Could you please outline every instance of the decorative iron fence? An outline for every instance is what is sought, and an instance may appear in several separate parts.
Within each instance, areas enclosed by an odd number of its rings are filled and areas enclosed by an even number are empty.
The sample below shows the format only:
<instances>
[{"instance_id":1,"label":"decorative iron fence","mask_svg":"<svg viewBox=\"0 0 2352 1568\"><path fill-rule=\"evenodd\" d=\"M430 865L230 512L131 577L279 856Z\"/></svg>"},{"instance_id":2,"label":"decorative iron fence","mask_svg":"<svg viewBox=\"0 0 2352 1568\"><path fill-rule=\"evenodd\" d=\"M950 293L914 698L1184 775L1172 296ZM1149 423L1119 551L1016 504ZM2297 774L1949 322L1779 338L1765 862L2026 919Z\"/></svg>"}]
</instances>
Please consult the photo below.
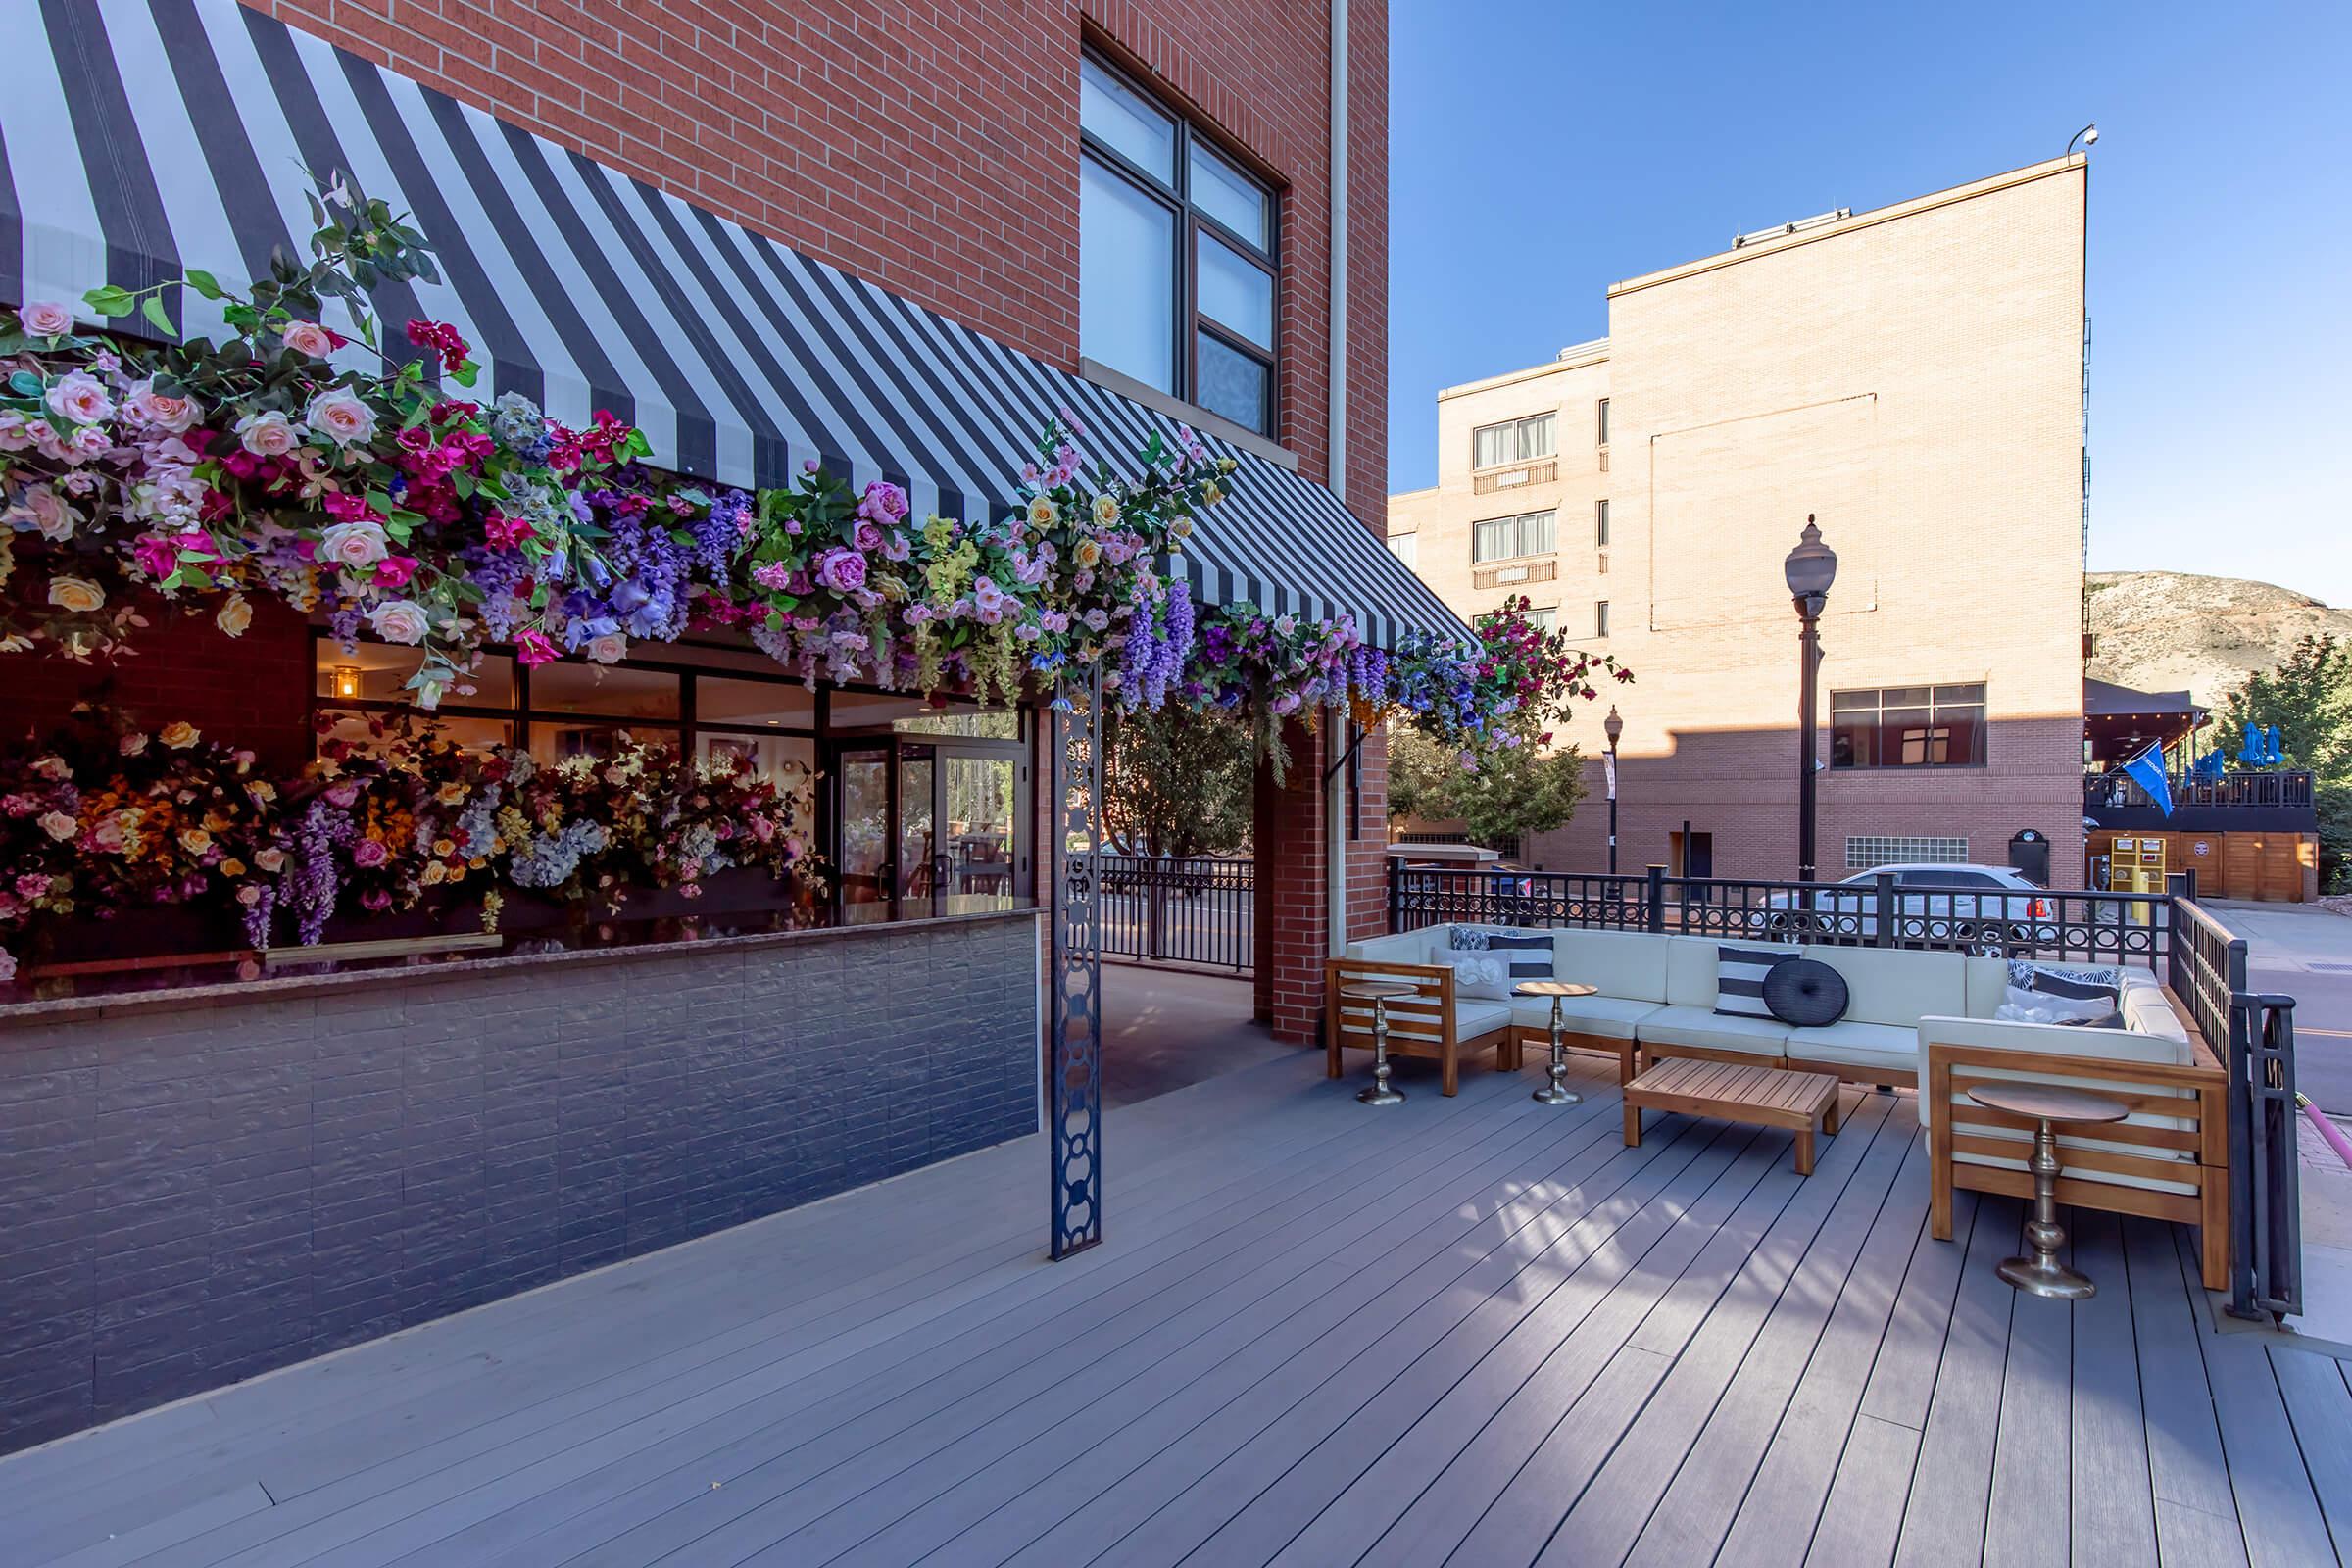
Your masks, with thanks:
<instances>
[{"instance_id":1,"label":"decorative iron fence","mask_svg":"<svg viewBox=\"0 0 2352 1568\"><path fill-rule=\"evenodd\" d=\"M2171 774L2167 782L2174 808L2194 808L2310 809L2314 805L2314 775L2308 771L2291 770L2271 772L2233 771L2207 778L2181 773ZM2085 809L2153 807L2154 801L2138 783L2119 770L2083 776Z\"/></svg>"},{"instance_id":2,"label":"decorative iron fence","mask_svg":"<svg viewBox=\"0 0 2352 1568\"><path fill-rule=\"evenodd\" d=\"M1143 960L1193 964L1248 971L1253 968L1254 864L1245 859L1106 855L1101 856L1102 952Z\"/></svg>"},{"instance_id":3,"label":"decorative iron fence","mask_svg":"<svg viewBox=\"0 0 2352 1568\"><path fill-rule=\"evenodd\" d=\"M2071 891L1899 889L1893 873L1882 873L1869 884L1669 877L1658 866L1635 875L1412 868L1392 865L1389 884L1390 925L1394 931L1448 922L1671 932L1761 941L1946 950L2079 961L2130 962L2160 969L2170 948L2174 897Z\"/></svg>"},{"instance_id":4,"label":"decorative iron fence","mask_svg":"<svg viewBox=\"0 0 2352 1568\"><path fill-rule=\"evenodd\" d=\"M2248 991L2246 944L2191 900L2180 900L2167 984L2189 1009L2200 1031L2225 1060L2230 1082L2231 1271L2230 1311L2236 1316L2260 1319L2303 1310L2300 1259L2299 1157L2292 998Z\"/></svg>"}]
</instances>

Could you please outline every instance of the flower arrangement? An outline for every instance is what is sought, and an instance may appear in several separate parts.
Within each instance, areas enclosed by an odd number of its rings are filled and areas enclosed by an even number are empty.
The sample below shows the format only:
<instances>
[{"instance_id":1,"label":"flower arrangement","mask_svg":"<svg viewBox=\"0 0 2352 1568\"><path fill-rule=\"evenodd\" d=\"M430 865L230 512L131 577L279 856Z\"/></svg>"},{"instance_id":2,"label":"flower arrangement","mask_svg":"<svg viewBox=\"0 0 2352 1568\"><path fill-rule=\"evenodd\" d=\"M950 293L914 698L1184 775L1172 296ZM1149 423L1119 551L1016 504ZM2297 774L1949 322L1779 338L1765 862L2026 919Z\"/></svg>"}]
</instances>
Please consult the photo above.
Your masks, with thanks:
<instances>
[{"instance_id":1,"label":"flower arrangement","mask_svg":"<svg viewBox=\"0 0 2352 1568\"><path fill-rule=\"evenodd\" d=\"M622 741L610 758L575 758L545 768L511 749L469 753L431 726L376 717L366 743L323 734L318 759L298 777L274 782L255 773L253 755L205 739L183 722L150 733L85 707L72 729L32 756L0 759L0 930L12 938L46 921L116 918L139 906L185 906L237 919L248 945L318 944L334 917L412 910L428 896L478 906L493 928L507 890L521 887L617 914L631 888L670 888L694 898L710 876L730 868L822 875L807 842L810 803L726 761L691 764L671 749ZM15 960L0 949L0 980L14 973Z\"/></svg>"}]
</instances>

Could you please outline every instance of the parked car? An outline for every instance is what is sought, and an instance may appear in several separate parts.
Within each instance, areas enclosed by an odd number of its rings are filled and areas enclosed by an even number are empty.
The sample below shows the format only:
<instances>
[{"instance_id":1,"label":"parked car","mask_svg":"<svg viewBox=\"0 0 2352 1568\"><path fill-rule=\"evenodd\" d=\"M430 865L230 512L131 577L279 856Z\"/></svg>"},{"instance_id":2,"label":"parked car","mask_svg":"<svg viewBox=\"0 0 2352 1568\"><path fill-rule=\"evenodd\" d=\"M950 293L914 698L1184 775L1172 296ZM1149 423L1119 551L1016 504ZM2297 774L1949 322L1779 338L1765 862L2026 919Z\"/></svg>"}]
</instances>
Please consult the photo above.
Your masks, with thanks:
<instances>
[{"instance_id":1,"label":"parked car","mask_svg":"<svg viewBox=\"0 0 2352 1568\"><path fill-rule=\"evenodd\" d=\"M1760 934L1797 940L1814 937L1869 943L1879 940L1878 877L1891 873L1896 885L1895 941L1966 947L1974 951L2003 955L2057 945L2060 936L2057 906L2045 891L2012 868L1981 864L1912 863L1879 866L1813 893L1775 892L1747 915L1748 927Z\"/></svg>"}]
</instances>

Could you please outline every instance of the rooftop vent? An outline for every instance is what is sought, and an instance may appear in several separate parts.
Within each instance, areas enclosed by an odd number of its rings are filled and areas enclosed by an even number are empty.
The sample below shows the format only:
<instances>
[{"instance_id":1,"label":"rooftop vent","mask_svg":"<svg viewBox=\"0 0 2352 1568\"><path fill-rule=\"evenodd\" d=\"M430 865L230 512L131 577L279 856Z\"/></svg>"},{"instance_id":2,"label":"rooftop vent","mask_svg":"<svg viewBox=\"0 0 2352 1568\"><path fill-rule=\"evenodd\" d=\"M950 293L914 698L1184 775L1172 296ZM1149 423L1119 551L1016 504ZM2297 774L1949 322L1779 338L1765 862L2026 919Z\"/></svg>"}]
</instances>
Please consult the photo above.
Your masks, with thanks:
<instances>
[{"instance_id":1,"label":"rooftop vent","mask_svg":"<svg viewBox=\"0 0 2352 1568\"><path fill-rule=\"evenodd\" d=\"M1851 209L1841 208L1751 232L1736 234L1733 244L1735 250L1772 238L1792 235L1836 222L1851 216Z\"/></svg>"}]
</instances>

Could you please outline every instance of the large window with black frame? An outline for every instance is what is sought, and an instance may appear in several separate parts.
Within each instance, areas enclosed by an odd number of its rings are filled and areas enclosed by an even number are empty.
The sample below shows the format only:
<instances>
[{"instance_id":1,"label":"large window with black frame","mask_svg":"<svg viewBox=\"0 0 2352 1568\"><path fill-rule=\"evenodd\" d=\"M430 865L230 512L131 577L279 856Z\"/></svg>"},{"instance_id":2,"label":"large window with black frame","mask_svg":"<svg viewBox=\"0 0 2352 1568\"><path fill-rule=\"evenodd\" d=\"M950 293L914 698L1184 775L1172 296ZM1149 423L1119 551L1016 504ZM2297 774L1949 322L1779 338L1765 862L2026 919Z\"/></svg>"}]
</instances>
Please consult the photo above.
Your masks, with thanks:
<instances>
[{"instance_id":1,"label":"large window with black frame","mask_svg":"<svg viewBox=\"0 0 2352 1568\"><path fill-rule=\"evenodd\" d=\"M1984 682L1844 691L1831 693L1832 767L1868 768L1986 765L1987 736Z\"/></svg>"},{"instance_id":2,"label":"large window with black frame","mask_svg":"<svg viewBox=\"0 0 2352 1568\"><path fill-rule=\"evenodd\" d=\"M513 745L543 764L612 755L618 737L679 749L699 763L751 772L797 798L836 872L835 891L843 919L893 918L1001 906L1029 897L1035 883L1027 833L1031 743L1020 713L861 689L810 688L756 652L699 645L672 645L665 658L602 665L569 661L523 667L505 650L485 655L462 691L452 691L430 716L412 712L405 688L416 650L367 642L343 644L322 630L315 635L313 711L320 738L340 737L364 751L376 745L370 723L408 714L470 751Z\"/></svg>"},{"instance_id":3,"label":"large window with black frame","mask_svg":"<svg viewBox=\"0 0 2352 1568\"><path fill-rule=\"evenodd\" d=\"M1086 358L1262 435L1275 429L1279 353L1276 289L1279 262L1275 193L1270 186L1109 63L1089 52L1081 61L1080 276L1081 352Z\"/></svg>"}]
</instances>

